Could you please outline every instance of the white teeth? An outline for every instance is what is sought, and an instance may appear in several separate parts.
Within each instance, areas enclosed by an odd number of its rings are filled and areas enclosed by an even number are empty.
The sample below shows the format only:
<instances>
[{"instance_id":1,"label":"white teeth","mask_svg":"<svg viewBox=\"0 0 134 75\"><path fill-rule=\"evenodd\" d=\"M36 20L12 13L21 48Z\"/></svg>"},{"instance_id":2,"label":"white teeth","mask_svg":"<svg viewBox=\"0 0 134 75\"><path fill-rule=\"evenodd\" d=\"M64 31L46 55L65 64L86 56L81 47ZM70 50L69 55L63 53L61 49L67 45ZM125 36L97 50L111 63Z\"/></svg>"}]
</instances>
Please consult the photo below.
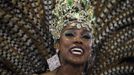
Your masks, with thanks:
<instances>
[{"instance_id":1,"label":"white teeth","mask_svg":"<svg viewBox=\"0 0 134 75\"><path fill-rule=\"evenodd\" d=\"M74 48L70 50L72 51L71 52L74 54L75 54L79 55L83 53L83 50L80 48Z\"/></svg>"},{"instance_id":2,"label":"white teeth","mask_svg":"<svg viewBox=\"0 0 134 75\"><path fill-rule=\"evenodd\" d=\"M70 50L74 51L78 51L82 52L84 51L80 48L74 48Z\"/></svg>"},{"instance_id":3,"label":"white teeth","mask_svg":"<svg viewBox=\"0 0 134 75\"><path fill-rule=\"evenodd\" d=\"M71 52L74 54L80 55L82 53L80 52Z\"/></svg>"}]
</instances>

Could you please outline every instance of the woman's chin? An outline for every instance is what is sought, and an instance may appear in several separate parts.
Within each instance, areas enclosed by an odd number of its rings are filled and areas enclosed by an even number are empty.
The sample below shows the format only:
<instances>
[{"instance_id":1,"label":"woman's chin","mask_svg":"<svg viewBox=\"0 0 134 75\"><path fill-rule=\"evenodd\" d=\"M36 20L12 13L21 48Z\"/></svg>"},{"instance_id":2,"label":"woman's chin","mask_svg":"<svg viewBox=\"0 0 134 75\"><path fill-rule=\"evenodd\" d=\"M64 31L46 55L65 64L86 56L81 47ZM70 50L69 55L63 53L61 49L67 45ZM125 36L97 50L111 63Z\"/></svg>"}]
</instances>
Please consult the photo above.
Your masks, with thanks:
<instances>
[{"instance_id":1,"label":"woman's chin","mask_svg":"<svg viewBox=\"0 0 134 75\"><path fill-rule=\"evenodd\" d=\"M67 62L74 65L82 65L88 60L84 60L77 58L73 59L75 58L71 59L67 59L66 62Z\"/></svg>"}]
</instances>

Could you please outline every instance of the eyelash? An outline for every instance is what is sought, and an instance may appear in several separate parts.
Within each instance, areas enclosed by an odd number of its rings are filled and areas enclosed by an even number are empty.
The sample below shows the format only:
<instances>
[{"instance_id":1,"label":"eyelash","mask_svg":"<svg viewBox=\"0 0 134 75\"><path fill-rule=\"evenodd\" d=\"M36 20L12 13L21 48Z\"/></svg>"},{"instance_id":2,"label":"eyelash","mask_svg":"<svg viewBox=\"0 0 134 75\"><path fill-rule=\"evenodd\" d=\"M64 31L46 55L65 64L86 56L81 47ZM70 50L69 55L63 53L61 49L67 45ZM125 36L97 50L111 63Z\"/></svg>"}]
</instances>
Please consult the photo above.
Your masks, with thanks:
<instances>
[{"instance_id":1,"label":"eyelash","mask_svg":"<svg viewBox=\"0 0 134 75\"><path fill-rule=\"evenodd\" d=\"M74 36L74 34L72 33L66 33L65 36L70 37Z\"/></svg>"},{"instance_id":2,"label":"eyelash","mask_svg":"<svg viewBox=\"0 0 134 75\"><path fill-rule=\"evenodd\" d=\"M71 32L66 32L64 33L66 37L75 37L75 34ZM86 33L87 34L80 35L83 37L81 38L87 39L91 39L92 38L91 35Z\"/></svg>"},{"instance_id":3,"label":"eyelash","mask_svg":"<svg viewBox=\"0 0 134 75\"><path fill-rule=\"evenodd\" d=\"M89 35L84 35L83 38L87 39L91 39L91 36Z\"/></svg>"}]
</instances>

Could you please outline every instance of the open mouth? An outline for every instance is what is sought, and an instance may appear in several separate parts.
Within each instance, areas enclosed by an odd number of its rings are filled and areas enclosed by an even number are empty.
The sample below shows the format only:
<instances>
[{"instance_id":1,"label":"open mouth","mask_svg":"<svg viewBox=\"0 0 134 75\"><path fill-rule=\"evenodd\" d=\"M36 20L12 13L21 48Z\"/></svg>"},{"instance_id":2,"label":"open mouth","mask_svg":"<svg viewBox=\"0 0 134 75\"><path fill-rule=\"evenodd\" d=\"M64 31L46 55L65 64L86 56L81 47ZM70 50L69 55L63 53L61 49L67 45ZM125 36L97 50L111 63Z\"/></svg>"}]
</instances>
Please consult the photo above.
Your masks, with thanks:
<instances>
[{"instance_id":1,"label":"open mouth","mask_svg":"<svg viewBox=\"0 0 134 75\"><path fill-rule=\"evenodd\" d=\"M74 48L73 48L70 50L72 54L77 55L82 55L83 53L83 49L81 48L76 47Z\"/></svg>"}]
</instances>

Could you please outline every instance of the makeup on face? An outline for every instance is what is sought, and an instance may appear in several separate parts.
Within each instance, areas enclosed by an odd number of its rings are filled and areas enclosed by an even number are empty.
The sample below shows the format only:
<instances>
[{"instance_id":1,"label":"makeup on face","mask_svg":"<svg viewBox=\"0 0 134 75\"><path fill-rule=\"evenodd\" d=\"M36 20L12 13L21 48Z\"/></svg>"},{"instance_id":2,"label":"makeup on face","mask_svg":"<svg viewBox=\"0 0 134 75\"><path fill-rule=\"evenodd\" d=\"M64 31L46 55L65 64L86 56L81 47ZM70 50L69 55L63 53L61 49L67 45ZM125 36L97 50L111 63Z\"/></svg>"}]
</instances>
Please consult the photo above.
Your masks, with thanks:
<instances>
[{"instance_id":1,"label":"makeup on face","mask_svg":"<svg viewBox=\"0 0 134 75\"><path fill-rule=\"evenodd\" d=\"M81 63L81 64L85 62L85 60L86 62L88 58L91 53L92 39L92 35L91 30L86 27L83 27L80 23L80 27L76 26L79 25L75 23L77 22L72 22L74 23L69 23L68 25L64 27L61 33L61 35L59 41L60 41L59 44L59 48L61 56L65 59L63 60L65 60L72 63Z\"/></svg>"},{"instance_id":2,"label":"makeup on face","mask_svg":"<svg viewBox=\"0 0 134 75\"><path fill-rule=\"evenodd\" d=\"M66 30L63 32L64 37L65 36L71 38L72 37L76 37L78 34L77 30L80 30L76 28L71 28ZM80 33L82 39L86 39L89 40L87 39L92 39L92 35L91 32L90 32L87 30L82 30Z\"/></svg>"},{"instance_id":3,"label":"makeup on face","mask_svg":"<svg viewBox=\"0 0 134 75\"><path fill-rule=\"evenodd\" d=\"M63 32L63 36L73 41L74 38L79 37L79 40L82 40L83 42L87 42L87 41L92 39L91 31L90 33L89 31L84 29L84 28L79 29L74 27L75 28L71 28L67 29ZM85 50L81 47L76 46L76 47L71 48L70 51L72 54L77 55L82 55L84 51ZM77 43L76 42L76 44L77 44Z\"/></svg>"}]
</instances>

